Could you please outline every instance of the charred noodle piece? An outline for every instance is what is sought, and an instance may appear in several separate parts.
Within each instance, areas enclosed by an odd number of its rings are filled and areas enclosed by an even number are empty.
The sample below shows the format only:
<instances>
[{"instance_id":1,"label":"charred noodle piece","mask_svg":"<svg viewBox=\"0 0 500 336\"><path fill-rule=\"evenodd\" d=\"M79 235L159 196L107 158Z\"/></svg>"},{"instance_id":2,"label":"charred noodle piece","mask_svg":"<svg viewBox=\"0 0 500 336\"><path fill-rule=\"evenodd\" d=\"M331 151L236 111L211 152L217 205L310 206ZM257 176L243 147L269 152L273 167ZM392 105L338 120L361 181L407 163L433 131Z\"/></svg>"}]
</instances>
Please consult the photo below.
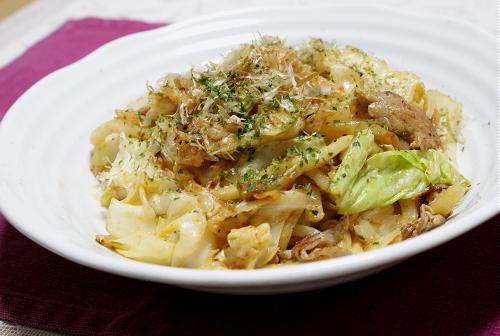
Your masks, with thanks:
<instances>
[{"instance_id":1,"label":"charred noodle piece","mask_svg":"<svg viewBox=\"0 0 500 336\"><path fill-rule=\"evenodd\" d=\"M403 239L414 237L432 229L444 223L446 220L444 216L437 214L435 214L430 206L423 204L420 208L420 215L419 219L407 227L403 231Z\"/></svg>"},{"instance_id":2,"label":"charred noodle piece","mask_svg":"<svg viewBox=\"0 0 500 336\"><path fill-rule=\"evenodd\" d=\"M429 149L436 149L441 147L441 143L436 129L432 122L421 109L413 105L407 103L401 96L389 91L384 92L368 93L363 93L359 95L360 100L367 105L367 111L370 116L374 118L376 122L388 127L390 131L394 132L405 140L409 142L412 148Z\"/></svg>"}]
</instances>

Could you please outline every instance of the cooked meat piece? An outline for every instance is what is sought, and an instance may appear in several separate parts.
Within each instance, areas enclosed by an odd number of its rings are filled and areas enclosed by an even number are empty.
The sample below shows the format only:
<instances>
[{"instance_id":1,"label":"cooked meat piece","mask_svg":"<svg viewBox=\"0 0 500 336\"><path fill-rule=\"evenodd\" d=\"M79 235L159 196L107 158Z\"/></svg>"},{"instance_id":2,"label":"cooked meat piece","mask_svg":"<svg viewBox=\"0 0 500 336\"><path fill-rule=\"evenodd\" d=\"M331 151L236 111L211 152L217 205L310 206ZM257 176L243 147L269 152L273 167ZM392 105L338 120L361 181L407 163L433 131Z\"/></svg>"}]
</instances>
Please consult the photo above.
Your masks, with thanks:
<instances>
[{"instance_id":1,"label":"cooked meat piece","mask_svg":"<svg viewBox=\"0 0 500 336\"><path fill-rule=\"evenodd\" d=\"M289 260L293 259L293 253L291 249L286 249L288 250L278 250L277 255L280 260Z\"/></svg>"},{"instance_id":2,"label":"cooked meat piece","mask_svg":"<svg viewBox=\"0 0 500 336\"><path fill-rule=\"evenodd\" d=\"M294 257L300 262L316 260L323 258L337 257L347 255L350 253L340 247L334 246L341 240L329 230L321 232L312 234L303 238L303 239L296 243L292 250Z\"/></svg>"},{"instance_id":3,"label":"cooked meat piece","mask_svg":"<svg viewBox=\"0 0 500 336\"><path fill-rule=\"evenodd\" d=\"M357 96L360 100L360 104L367 106L367 111L370 116L374 118L377 123L387 127L391 131L410 143L411 148L430 149L440 148L441 144L437 131L432 122L421 109L406 102L401 96L389 91L384 92L370 93L364 93Z\"/></svg>"},{"instance_id":4,"label":"cooked meat piece","mask_svg":"<svg viewBox=\"0 0 500 336\"><path fill-rule=\"evenodd\" d=\"M407 227L403 231L403 239L414 237L422 233L430 230L440 225L445 222L445 217L441 215L435 215L431 207L427 205L423 204L420 208L420 217L413 223Z\"/></svg>"},{"instance_id":5,"label":"cooked meat piece","mask_svg":"<svg viewBox=\"0 0 500 336\"><path fill-rule=\"evenodd\" d=\"M186 165L196 167L200 167L204 161L205 157L204 152L200 148L193 146L189 144L179 144L180 154L180 163Z\"/></svg>"},{"instance_id":6,"label":"cooked meat piece","mask_svg":"<svg viewBox=\"0 0 500 336\"><path fill-rule=\"evenodd\" d=\"M343 237L343 233L349 224L348 216L344 216L337 226L327 230L309 235L298 241L292 249L293 256L299 261L311 261L325 258L338 257L350 254L351 253L339 247L335 246Z\"/></svg>"}]
</instances>

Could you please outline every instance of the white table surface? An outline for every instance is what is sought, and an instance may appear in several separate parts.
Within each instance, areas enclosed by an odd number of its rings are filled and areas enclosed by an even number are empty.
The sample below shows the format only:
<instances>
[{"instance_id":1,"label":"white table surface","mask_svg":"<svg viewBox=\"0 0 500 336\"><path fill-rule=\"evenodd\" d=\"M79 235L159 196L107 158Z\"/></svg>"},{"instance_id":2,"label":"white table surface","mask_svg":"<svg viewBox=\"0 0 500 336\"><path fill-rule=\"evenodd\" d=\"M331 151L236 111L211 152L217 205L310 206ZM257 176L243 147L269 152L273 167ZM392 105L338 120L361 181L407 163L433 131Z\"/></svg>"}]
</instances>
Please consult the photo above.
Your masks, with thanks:
<instances>
[{"instance_id":1,"label":"white table surface","mask_svg":"<svg viewBox=\"0 0 500 336\"><path fill-rule=\"evenodd\" d=\"M176 22L204 14L239 8L274 6L300 6L332 4L347 4L342 0L199 0L50 0L37 0L0 22L0 67L5 66L25 51L28 47L49 34L69 19L76 19L85 17L120 18L139 20L149 22ZM442 15L467 21L498 37L498 2L494 0L349 0L348 4L362 4L383 5L424 14L428 13ZM54 336L59 334L22 326L0 320L0 336Z\"/></svg>"}]
</instances>

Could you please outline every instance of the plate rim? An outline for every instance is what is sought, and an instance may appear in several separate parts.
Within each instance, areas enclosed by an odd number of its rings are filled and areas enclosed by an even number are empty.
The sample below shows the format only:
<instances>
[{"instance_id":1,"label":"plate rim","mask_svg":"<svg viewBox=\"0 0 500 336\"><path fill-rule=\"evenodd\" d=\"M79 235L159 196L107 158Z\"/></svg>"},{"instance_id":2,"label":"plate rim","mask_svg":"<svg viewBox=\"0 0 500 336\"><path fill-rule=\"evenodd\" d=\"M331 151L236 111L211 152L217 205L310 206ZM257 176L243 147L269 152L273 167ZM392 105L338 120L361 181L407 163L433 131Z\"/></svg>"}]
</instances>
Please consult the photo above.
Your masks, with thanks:
<instances>
[{"instance_id":1,"label":"plate rim","mask_svg":"<svg viewBox=\"0 0 500 336\"><path fill-rule=\"evenodd\" d=\"M480 225L500 212L494 199L488 200L480 207L471 212L468 217L482 210L474 223L460 226L458 229L452 230L451 235L439 238L437 234L434 239L430 236L440 228L403 242L376 250L354 255L360 260L339 262L333 259L303 264L287 266L287 272L276 272L272 269L242 270L196 270L149 264L123 258L119 263L120 269L94 259L97 256L79 257L60 250L52 244L30 231L28 225L19 224L23 221L19 213L14 213L14 207L10 205L5 193L0 193L0 208L7 220L19 231L38 244L65 258L86 266L104 271L129 277L180 285L207 286L218 287L222 286L229 287L273 285L319 280L329 276L340 276L350 274L408 257L442 244ZM134 33L114 40L101 46L77 61L48 74L23 93L9 109L0 124L0 140L9 124L16 118L13 111L22 106L23 99L44 84L48 79L66 74L83 65L100 54L119 47L119 45L138 36L168 34L204 22L242 14L255 14L263 11L280 10L295 11L305 9L297 6L285 8L278 6L254 7L207 14L187 20L143 32ZM310 10L329 9L354 9L359 8L368 9L373 8L379 10L413 17L419 19L430 19L438 22L449 21L467 27L495 42L495 38L493 34L464 20L439 15L418 13L377 5L321 5L306 7ZM0 164L0 172L4 172L7 165ZM0 141L0 148L5 147L5 142ZM130 269L125 268L133 264L137 266ZM351 255L342 259L351 259ZM391 253L387 251L402 250ZM0 177L0 185L4 183Z\"/></svg>"}]
</instances>

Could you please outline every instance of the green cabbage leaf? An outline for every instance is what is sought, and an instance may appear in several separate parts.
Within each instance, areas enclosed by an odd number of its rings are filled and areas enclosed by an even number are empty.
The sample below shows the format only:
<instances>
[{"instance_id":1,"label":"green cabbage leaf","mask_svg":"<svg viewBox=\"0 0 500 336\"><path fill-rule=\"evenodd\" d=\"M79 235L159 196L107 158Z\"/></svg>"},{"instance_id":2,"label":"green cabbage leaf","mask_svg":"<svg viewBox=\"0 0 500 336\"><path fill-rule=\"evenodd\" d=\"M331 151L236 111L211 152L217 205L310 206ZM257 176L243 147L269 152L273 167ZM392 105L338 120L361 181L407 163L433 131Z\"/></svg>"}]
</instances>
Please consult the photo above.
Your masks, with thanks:
<instances>
[{"instance_id":1,"label":"green cabbage leaf","mask_svg":"<svg viewBox=\"0 0 500 336\"><path fill-rule=\"evenodd\" d=\"M331 175L329 190L336 202L338 212L342 214L355 214L373 208L386 206L402 199L407 199L419 194L431 185L442 184L450 185L455 183L470 184L454 167L446 156L437 150L399 150L382 152L379 147L375 144L373 135L370 130L364 130L357 133L336 172Z\"/></svg>"}]
</instances>

